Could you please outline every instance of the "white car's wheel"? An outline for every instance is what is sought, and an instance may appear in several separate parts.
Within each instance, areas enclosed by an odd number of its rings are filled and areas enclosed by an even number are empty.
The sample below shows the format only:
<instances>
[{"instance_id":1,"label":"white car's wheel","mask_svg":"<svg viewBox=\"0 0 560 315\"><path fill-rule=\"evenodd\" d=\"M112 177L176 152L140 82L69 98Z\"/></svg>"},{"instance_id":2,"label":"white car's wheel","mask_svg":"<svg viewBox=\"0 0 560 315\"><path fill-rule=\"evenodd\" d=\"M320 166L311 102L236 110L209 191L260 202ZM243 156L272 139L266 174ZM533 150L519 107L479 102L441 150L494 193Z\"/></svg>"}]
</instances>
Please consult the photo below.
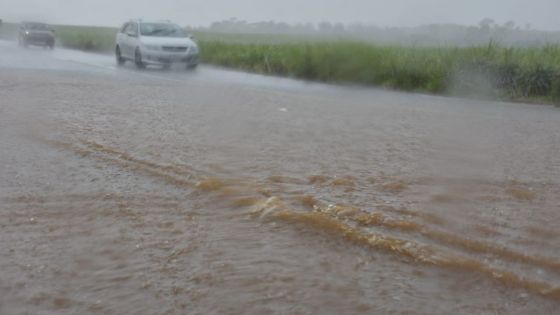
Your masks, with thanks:
<instances>
[{"instance_id":1,"label":"white car's wheel","mask_svg":"<svg viewBox=\"0 0 560 315\"><path fill-rule=\"evenodd\" d=\"M121 51L119 46L117 46L115 50L116 62L118 66L120 66L124 65L126 61L122 56Z\"/></svg>"},{"instance_id":2,"label":"white car's wheel","mask_svg":"<svg viewBox=\"0 0 560 315\"><path fill-rule=\"evenodd\" d=\"M140 50L137 48L135 52L135 64L138 69L143 69L147 66L143 63L142 59L142 56Z\"/></svg>"}]
</instances>

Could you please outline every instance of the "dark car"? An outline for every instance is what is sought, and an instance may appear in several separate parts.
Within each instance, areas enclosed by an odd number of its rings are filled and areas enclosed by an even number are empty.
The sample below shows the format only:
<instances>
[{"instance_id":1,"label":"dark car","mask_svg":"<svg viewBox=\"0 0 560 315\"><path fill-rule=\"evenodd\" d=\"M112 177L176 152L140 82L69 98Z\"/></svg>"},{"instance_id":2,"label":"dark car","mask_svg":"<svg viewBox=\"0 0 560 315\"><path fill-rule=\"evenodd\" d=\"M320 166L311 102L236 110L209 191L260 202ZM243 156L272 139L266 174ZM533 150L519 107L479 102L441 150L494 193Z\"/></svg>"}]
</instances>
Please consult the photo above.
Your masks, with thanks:
<instances>
[{"instance_id":1,"label":"dark car","mask_svg":"<svg viewBox=\"0 0 560 315\"><path fill-rule=\"evenodd\" d=\"M55 43L55 36L54 31L49 25L44 23L30 22L24 22L20 25L18 41L20 45L26 47L29 45L33 45L47 47L53 50Z\"/></svg>"}]
</instances>

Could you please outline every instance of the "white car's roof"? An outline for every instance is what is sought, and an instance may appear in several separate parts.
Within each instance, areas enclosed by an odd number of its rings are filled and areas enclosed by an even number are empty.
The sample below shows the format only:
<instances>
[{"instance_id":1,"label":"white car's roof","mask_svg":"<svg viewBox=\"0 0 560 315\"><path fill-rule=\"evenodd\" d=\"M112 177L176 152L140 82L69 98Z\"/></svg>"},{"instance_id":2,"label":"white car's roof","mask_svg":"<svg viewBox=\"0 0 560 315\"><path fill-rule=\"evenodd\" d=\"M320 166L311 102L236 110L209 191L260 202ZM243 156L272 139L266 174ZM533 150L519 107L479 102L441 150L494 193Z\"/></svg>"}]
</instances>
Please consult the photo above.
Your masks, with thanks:
<instances>
[{"instance_id":1,"label":"white car's roof","mask_svg":"<svg viewBox=\"0 0 560 315\"><path fill-rule=\"evenodd\" d=\"M176 24L169 20L154 20L138 19L134 19L130 21L132 22L143 23L159 23L172 24Z\"/></svg>"}]
</instances>

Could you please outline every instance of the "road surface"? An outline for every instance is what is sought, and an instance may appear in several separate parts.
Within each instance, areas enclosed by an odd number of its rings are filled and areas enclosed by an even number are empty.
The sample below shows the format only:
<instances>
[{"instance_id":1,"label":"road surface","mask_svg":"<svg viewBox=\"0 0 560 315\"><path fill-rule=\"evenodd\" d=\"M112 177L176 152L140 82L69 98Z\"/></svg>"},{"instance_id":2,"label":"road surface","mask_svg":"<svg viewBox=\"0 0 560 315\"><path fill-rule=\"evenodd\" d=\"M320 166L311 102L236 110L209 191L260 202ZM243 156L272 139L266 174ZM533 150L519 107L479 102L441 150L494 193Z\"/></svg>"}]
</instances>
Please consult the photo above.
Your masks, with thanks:
<instances>
[{"instance_id":1,"label":"road surface","mask_svg":"<svg viewBox=\"0 0 560 315\"><path fill-rule=\"evenodd\" d=\"M341 87L240 73L203 66L191 73L182 69L136 71L131 64L117 69L112 57L66 50L20 49L12 42L0 42L0 314L554 314L560 306L560 111L554 107L466 100L354 87Z\"/></svg>"}]
</instances>

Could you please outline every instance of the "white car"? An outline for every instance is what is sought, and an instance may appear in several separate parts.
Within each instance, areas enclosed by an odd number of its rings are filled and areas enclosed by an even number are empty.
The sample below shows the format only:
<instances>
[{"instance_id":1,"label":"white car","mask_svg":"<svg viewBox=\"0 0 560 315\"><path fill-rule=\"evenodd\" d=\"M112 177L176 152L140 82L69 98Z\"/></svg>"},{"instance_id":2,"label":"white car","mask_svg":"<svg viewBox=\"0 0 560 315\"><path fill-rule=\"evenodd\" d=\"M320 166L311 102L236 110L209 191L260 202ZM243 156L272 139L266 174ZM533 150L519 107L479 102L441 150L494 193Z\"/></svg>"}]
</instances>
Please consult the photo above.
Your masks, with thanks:
<instances>
[{"instance_id":1,"label":"white car","mask_svg":"<svg viewBox=\"0 0 560 315\"><path fill-rule=\"evenodd\" d=\"M199 50L198 46L187 32L178 25L167 21L162 21L152 22L140 20L133 20L124 24L117 35L115 52L117 64L122 65L128 60L134 62L138 68L142 69L149 65L160 65L168 69L174 63L184 63L188 69L193 69L197 67L199 60Z\"/></svg>"}]
</instances>

